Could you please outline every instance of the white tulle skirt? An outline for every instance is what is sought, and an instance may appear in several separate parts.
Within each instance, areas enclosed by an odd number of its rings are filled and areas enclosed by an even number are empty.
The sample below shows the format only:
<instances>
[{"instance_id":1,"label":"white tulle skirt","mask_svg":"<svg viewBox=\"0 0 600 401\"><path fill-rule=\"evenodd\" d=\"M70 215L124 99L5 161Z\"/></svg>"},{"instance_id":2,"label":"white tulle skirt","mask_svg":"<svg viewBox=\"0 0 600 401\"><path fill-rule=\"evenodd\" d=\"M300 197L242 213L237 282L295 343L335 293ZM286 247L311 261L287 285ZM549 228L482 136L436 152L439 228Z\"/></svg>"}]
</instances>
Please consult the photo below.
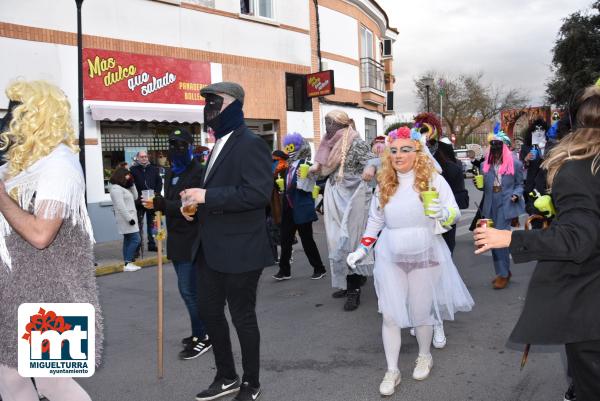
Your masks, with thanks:
<instances>
[{"instance_id":1,"label":"white tulle skirt","mask_svg":"<svg viewBox=\"0 0 600 401\"><path fill-rule=\"evenodd\" d=\"M450 252L441 235L435 235L427 228L412 228L392 229L384 228L375 246L375 267L373 272L378 301L379 312L403 328L437 324L445 320L453 320L455 312L466 312L472 309L474 302L459 274L452 260Z\"/></svg>"}]
</instances>

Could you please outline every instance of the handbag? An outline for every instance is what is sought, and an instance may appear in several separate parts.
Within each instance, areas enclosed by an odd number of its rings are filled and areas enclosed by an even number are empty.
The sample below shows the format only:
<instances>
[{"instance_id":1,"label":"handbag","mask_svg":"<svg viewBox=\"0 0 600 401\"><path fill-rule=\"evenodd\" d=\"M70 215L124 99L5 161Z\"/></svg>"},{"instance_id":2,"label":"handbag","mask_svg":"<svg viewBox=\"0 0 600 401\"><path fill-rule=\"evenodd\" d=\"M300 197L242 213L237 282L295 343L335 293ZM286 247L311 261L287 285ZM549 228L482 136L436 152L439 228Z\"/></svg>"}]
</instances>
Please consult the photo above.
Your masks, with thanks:
<instances>
[{"instance_id":1,"label":"handbag","mask_svg":"<svg viewBox=\"0 0 600 401\"><path fill-rule=\"evenodd\" d=\"M454 194L456 202L460 210L461 209L468 209L470 201L469 200L469 195L468 190L464 189L458 191Z\"/></svg>"}]
</instances>

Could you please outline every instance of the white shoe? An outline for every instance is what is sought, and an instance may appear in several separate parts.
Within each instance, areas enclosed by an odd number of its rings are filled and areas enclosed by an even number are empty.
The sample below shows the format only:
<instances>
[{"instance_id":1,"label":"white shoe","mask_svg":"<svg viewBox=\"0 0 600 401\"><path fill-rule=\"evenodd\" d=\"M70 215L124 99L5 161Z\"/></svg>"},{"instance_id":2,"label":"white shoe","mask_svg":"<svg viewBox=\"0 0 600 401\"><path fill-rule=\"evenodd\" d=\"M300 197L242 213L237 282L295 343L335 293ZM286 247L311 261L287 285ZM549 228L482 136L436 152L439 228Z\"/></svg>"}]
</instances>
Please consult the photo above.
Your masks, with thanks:
<instances>
[{"instance_id":1,"label":"white shoe","mask_svg":"<svg viewBox=\"0 0 600 401\"><path fill-rule=\"evenodd\" d=\"M433 346L437 349L443 349L446 345L447 341L445 336L443 324L439 324L438 326L437 324L433 326L433 338L432 342Z\"/></svg>"},{"instance_id":2,"label":"white shoe","mask_svg":"<svg viewBox=\"0 0 600 401\"><path fill-rule=\"evenodd\" d=\"M141 269L141 267L131 262L130 262L126 264L123 269L124 272L133 272Z\"/></svg>"},{"instance_id":3,"label":"white shoe","mask_svg":"<svg viewBox=\"0 0 600 401\"><path fill-rule=\"evenodd\" d=\"M416 365L413 372L413 378L416 380L423 380L428 377L433 366L433 360L431 355L426 356L420 354L416 360Z\"/></svg>"},{"instance_id":4,"label":"white shoe","mask_svg":"<svg viewBox=\"0 0 600 401\"><path fill-rule=\"evenodd\" d=\"M395 387L399 385L401 381L401 375L400 371L392 371L388 370L385 374L379 388L380 394L384 396L389 396L393 394L395 390Z\"/></svg>"},{"instance_id":5,"label":"white shoe","mask_svg":"<svg viewBox=\"0 0 600 401\"><path fill-rule=\"evenodd\" d=\"M413 327L411 328L410 329L410 335L414 337L416 336L415 328Z\"/></svg>"}]
</instances>

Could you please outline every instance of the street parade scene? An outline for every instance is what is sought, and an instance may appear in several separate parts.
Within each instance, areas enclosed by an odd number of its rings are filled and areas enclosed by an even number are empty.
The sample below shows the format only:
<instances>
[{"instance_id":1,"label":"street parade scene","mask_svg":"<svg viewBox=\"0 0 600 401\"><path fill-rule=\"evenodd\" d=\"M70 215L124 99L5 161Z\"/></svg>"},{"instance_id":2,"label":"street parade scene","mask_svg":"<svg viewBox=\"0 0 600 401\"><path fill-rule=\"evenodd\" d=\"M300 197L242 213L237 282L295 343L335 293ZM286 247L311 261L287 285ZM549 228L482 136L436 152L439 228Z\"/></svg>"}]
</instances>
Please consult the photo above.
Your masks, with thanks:
<instances>
[{"instance_id":1,"label":"street parade scene","mask_svg":"<svg viewBox=\"0 0 600 401\"><path fill-rule=\"evenodd\" d=\"M0 5L0 205L0 401L207 401L211 400L362 401L600 401L600 0L513 1L423 0L1 0Z\"/></svg>"}]
</instances>

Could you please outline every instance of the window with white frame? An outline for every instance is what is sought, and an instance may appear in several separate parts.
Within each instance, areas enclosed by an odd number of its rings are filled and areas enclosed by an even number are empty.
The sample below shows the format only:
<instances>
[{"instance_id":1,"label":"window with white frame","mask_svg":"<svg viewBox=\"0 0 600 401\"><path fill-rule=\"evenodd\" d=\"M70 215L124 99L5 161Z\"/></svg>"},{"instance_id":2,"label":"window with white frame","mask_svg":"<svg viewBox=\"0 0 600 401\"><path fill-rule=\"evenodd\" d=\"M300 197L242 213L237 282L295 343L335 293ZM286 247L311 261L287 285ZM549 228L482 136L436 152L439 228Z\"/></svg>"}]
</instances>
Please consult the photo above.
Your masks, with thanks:
<instances>
[{"instance_id":1,"label":"window with white frame","mask_svg":"<svg viewBox=\"0 0 600 401\"><path fill-rule=\"evenodd\" d=\"M373 39L373 34L370 30L363 26L361 26L361 58L374 58Z\"/></svg>"},{"instance_id":2,"label":"window with white frame","mask_svg":"<svg viewBox=\"0 0 600 401\"><path fill-rule=\"evenodd\" d=\"M365 118L365 142L369 144L373 142L373 141L377 136L377 120L368 118Z\"/></svg>"},{"instance_id":3,"label":"window with white frame","mask_svg":"<svg viewBox=\"0 0 600 401\"><path fill-rule=\"evenodd\" d=\"M182 2L187 3L189 3L197 5L211 8L215 8L215 0L182 0Z\"/></svg>"},{"instance_id":4,"label":"window with white frame","mask_svg":"<svg viewBox=\"0 0 600 401\"><path fill-rule=\"evenodd\" d=\"M240 13L242 14L249 15L271 19L274 19L273 0L240 0Z\"/></svg>"}]
</instances>

